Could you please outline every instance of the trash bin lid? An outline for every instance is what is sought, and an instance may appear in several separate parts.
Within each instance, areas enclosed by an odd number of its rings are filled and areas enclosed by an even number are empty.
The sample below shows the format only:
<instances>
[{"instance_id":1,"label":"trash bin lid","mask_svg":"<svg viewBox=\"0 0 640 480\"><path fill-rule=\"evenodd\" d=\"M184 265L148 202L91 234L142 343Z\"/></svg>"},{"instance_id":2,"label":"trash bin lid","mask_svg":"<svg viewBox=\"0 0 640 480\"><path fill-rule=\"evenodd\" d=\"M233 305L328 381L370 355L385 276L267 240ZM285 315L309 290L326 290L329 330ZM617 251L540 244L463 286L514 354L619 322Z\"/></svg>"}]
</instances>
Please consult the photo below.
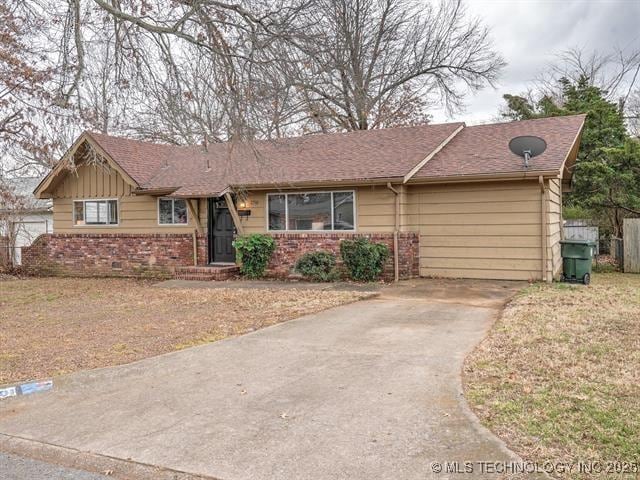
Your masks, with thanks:
<instances>
[{"instance_id":1,"label":"trash bin lid","mask_svg":"<svg viewBox=\"0 0 640 480\"><path fill-rule=\"evenodd\" d=\"M568 239L566 240L561 240L560 243L563 244L584 245L595 246L596 242L595 241L580 239Z\"/></svg>"}]
</instances>

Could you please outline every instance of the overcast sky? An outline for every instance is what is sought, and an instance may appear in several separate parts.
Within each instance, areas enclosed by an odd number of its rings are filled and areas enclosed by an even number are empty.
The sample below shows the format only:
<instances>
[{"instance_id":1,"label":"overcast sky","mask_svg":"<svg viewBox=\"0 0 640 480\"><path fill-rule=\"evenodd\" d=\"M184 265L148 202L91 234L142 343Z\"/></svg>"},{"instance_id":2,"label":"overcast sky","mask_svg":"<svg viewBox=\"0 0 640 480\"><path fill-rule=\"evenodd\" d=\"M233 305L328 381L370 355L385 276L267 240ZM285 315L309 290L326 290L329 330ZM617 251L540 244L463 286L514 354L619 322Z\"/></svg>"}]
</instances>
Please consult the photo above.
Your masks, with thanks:
<instances>
[{"instance_id":1,"label":"overcast sky","mask_svg":"<svg viewBox=\"0 0 640 480\"><path fill-rule=\"evenodd\" d=\"M454 120L463 120L470 124L494 120L503 104L502 95L506 93L520 93L526 90L527 85L545 65L554 58L554 54L571 47L583 47L608 53L615 46L626 48L634 44L640 45L640 0L466 0L469 14L479 17L491 30L496 50L501 53L508 64L496 90L489 87L468 98L468 106L465 112L454 117L447 117L443 111L434 112L434 121L439 122Z\"/></svg>"}]
</instances>

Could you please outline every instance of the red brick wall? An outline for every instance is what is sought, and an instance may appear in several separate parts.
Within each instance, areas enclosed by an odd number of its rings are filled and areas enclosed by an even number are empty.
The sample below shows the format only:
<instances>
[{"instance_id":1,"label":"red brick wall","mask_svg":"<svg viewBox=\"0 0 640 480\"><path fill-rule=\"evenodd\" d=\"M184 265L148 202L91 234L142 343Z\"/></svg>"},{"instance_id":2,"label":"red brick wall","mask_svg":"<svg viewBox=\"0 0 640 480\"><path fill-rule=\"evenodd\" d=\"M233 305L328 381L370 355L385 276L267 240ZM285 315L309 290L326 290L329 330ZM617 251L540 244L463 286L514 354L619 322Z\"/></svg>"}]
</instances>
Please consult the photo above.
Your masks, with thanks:
<instances>
[{"instance_id":1,"label":"red brick wall","mask_svg":"<svg viewBox=\"0 0 640 480\"><path fill-rule=\"evenodd\" d=\"M277 244L276 249L268 267L268 274L279 277L286 277L293 273L293 269L298 259L305 253L320 250L328 251L335 254L340 265L340 242L344 239L352 239L364 237L374 242L384 243L389 247L391 254L385 265L383 276L384 280L393 280L394 276L393 249L393 233L372 233L368 234L352 233L333 233L271 233ZM419 234L412 232L403 232L398 235L399 253L399 268L400 278L411 278L419 276Z\"/></svg>"},{"instance_id":2,"label":"red brick wall","mask_svg":"<svg viewBox=\"0 0 640 480\"><path fill-rule=\"evenodd\" d=\"M176 266L186 266L193 265L193 238L191 234L47 234L41 236L29 247L23 249L22 258L25 271L34 274L86 276L138 276L167 277L171 275ZM198 235L198 264L207 264L206 236Z\"/></svg>"},{"instance_id":3,"label":"red brick wall","mask_svg":"<svg viewBox=\"0 0 640 480\"><path fill-rule=\"evenodd\" d=\"M22 257L25 272L34 274L84 276L134 276L167 277L172 275L176 266L193 266L193 238L191 234L49 234L40 236L30 247L23 248ZM284 278L292 273L296 262L304 253L320 250L333 252L340 263L340 241L362 237L387 244L392 253L386 263L383 278L392 281L394 276L393 259L393 233L360 234L356 233L284 233L272 234L278 245L270 262L268 274ZM419 276L419 237L417 233L399 233L400 278L410 278ZM198 265L206 265L208 261L206 235L197 235Z\"/></svg>"}]
</instances>

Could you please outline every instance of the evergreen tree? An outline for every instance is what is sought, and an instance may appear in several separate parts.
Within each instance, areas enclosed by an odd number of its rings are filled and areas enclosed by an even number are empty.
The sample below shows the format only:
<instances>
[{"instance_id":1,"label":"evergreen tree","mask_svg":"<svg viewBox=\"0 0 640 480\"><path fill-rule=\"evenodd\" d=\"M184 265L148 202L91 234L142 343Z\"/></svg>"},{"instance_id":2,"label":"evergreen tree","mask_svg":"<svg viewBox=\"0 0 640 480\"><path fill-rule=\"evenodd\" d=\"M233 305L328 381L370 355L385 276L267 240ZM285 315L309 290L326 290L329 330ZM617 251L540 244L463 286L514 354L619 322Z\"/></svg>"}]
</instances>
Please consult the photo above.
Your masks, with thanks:
<instances>
[{"instance_id":1,"label":"evergreen tree","mask_svg":"<svg viewBox=\"0 0 640 480\"><path fill-rule=\"evenodd\" d=\"M582 76L574 84L565 78L561 79L562 95L559 99L544 95L534 102L522 96L503 95L508 107L502 115L506 118L517 120L587 113L574 176L574 187L572 193L565 196L565 205L588 209L595 218L606 218L615 235L620 235L623 216L640 215L640 148L637 141L629 138L626 129L622 112L617 104L609 101L604 97L606 93L596 86L589 84L588 78Z\"/></svg>"}]
</instances>

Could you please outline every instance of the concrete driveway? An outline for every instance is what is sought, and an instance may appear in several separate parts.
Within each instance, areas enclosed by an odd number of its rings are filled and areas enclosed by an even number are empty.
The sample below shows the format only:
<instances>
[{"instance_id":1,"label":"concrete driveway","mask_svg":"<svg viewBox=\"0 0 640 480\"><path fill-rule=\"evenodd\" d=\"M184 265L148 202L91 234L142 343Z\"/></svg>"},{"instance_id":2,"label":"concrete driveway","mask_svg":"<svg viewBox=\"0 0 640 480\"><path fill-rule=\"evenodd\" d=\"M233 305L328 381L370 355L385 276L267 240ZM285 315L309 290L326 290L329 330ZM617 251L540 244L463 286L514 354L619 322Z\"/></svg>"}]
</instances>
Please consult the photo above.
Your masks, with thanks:
<instances>
[{"instance_id":1,"label":"concrete driveway","mask_svg":"<svg viewBox=\"0 0 640 480\"><path fill-rule=\"evenodd\" d=\"M432 473L433 462L514 460L512 455L491 435L480 426L465 405L461 392L460 372L464 356L480 341L505 300L523 285L509 282L415 280L384 289L380 297L322 312L242 336L118 367L82 372L57 379L53 392L0 401L0 449L42 458L53 457L72 466L98 464L100 469L111 462L115 474L140 478L161 478L155 467L167 469L172 478L189 478L183 472L221 479L401 479L454 478Z\"/></svg>"}]
</instances>

